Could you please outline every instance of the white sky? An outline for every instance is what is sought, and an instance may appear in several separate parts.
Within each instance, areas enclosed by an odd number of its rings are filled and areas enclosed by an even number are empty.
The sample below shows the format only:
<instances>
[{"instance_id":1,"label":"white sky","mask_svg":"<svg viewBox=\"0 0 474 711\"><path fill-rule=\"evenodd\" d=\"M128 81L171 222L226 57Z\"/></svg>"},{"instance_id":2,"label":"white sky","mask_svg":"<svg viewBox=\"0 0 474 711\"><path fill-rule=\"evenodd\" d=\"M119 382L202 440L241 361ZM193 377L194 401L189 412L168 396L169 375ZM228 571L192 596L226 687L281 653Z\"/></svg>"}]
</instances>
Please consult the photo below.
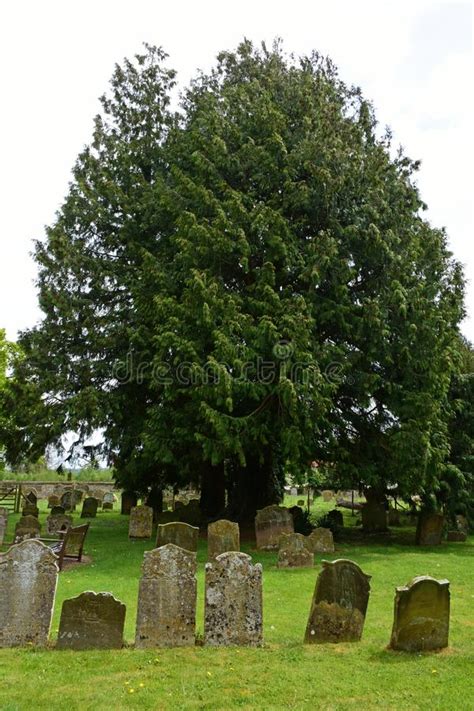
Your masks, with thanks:
<instances>
[{"instance_id":1,"label":"white sky","mask_svg":"<svg viewBox=\"0 0 474 711\"><path fill-rule=\"evenodd\" d=\"M380 124L392 126L395 141L403 145L411 157L423 160L418 180L423 199L429 204L429 216L435 226L446 226L453 252L464 264L470 282L466 305L470 318L463 324L464 333L474 342L474 247L472 237L471 185L472 167L472 106L471 3L462 1L394 0L291 0L241 0L231 3L213 1L103 0L73 2L46 0L5 2L0 4L0 94L2 101L0 116L1 161L0 166L0 327L6 327L9 338L14 339L18 330L31 326L40 318L34 285L35 269L30 253L33 238L43 237L43 226L51 222L67 191L70 170L80 149L90 141L93 117L99 109L97 97L105 91L115 63L140 51L142 41L163 46L170 55L169 64L178 70L180 82L185 83L198 68L209 69L218 50L234 48L244 36L258 42L282 36L287 51L303 54L315 49L332 57L346 82L358 84L375 105Z\"/></svg>"}]
</instances>

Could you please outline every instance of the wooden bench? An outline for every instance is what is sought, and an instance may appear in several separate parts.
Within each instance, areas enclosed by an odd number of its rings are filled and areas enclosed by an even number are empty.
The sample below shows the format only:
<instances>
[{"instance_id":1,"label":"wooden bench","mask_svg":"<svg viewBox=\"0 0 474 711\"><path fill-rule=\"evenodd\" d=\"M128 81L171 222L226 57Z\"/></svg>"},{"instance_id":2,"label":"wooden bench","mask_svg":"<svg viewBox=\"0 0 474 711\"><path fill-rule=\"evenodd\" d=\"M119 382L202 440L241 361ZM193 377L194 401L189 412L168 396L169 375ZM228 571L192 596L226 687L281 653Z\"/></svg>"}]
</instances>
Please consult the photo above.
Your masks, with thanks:
<instances>
[{"instance_id":1,"label":"wooden bench","mask_svg":"<svg viewBox=\"0 0 474 711\"><path fill-rule=\"evenodd\" d=\"M59 570L62 570L64 559L73 559L81 562L84 544L85 540L90 524L85 524L75 527L69 527L60 538L56 539L40 538L58 557L58 562Z\"/></svg>"}]
</instances>

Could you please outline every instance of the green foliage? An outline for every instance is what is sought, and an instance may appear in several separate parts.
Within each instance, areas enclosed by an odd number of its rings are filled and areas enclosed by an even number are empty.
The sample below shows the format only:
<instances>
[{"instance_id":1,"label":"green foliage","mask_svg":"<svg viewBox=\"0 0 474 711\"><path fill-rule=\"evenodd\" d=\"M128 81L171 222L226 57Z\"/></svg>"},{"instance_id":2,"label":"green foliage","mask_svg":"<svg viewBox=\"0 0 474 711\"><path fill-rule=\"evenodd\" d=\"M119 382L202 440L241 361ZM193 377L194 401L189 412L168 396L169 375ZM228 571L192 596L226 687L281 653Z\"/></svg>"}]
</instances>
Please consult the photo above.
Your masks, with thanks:
<instances>
[{"instance_id":1,"label":"green foliage","mask_svg":"<svg viewBox=\"0 0 474 711\"><path fill-rule=\"evenodd\" d=\"M463 276L447 248L447 237L421 217L424 207L413 179L419 164L392 149L390 133L379 135L373 110L359 89L343 84L331 62L316 54L297 60L286 58L279 44L258 50L245 40L234 52L222 52L210 75L200 74L184 93L179 114L168 108L175 73L164 66L166 55L155 47L117 67L94 128L93 140L78 158L70 191L44 243L37 243L40 304L46 316L40 326L21 337L28 367L17 375L29 397L41 395L24 437L10 444L11 457L74 430L83 443L95 428L103 430L105 450L120 481L137 490L199 481L213 469L226 474L233 493L244 479L262 505L278 499L285 471L299 478L313 460L331 463L342 485L368 487L382 491L397 482L400 496L436 491L445 472L449 448L446 396L455 365L457 329L462 313Z\"/></svg>"}]
</instances>

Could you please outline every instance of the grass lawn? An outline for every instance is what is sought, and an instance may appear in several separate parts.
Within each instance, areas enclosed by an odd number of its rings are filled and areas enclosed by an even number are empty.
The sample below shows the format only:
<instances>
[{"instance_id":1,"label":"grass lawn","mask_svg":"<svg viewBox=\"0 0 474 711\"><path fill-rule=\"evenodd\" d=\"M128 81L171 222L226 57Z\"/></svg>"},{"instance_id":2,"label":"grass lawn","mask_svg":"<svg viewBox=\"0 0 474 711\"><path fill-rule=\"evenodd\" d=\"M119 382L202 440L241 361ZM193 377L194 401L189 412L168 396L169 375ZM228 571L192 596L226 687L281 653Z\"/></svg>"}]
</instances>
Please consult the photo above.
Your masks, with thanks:
<instances>
[{"instance_id":1,"label":"grass lawn","mask_svg":"<svg viewBox=\"0 0 474 711\"><path fill-rule=\"evenodd\" d=\"M70 711L92 709L255 709L394 710L437 709L444 711L474 711L474 536L466 543L445 543L441 547L420 549L410 544L415 531L406 529L394 533L386 540L363 541L349 512L344 518L352 530L329 559L344 557L354 560L372 577L370 599L362 642L354 644L306 646L302 642L316 577L321 568L319 555L314 570L277 570L275 553L256 553L251 541L242 543L242 549L264 565L264 649L231 648L206 648L138 650L131 648L134 635L138 582L143 551L153 548L153 542L129 542L127 537L128 519L115 512L104 512L92 521L85 552L94 559L87 565L75 566L60 572L51 636L54 645L62 601L85 590L110 591L127 605L125 636L129 647L111 652L79 652L26 649L0 649L0 709L4 711L54 709ZM386 650L392 624L394 589L420 573L451 580L451 614L450 647L442 652L421 654L396 653ZM198 555L198 632L203 633L203 597L206 542L201 540ZM317 500L314 511L322 513L334 506ZM10 517L8 535L11 540L15 517ZM288 497L288 506L301 497ZM39 520L45 521L46 511L42 509Z\"/></svg>"}]
</instances>

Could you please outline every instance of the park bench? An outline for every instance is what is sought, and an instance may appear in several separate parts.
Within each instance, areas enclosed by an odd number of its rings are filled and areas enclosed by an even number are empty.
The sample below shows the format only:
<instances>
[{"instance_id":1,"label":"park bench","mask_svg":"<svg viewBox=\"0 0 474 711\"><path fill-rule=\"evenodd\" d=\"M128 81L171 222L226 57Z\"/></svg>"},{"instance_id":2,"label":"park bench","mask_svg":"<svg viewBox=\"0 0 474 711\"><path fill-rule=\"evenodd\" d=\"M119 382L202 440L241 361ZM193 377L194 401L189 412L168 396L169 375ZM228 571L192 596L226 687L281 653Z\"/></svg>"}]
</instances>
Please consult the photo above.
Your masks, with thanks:
<instances>
[{"instance_id":1,"label":"park bench","mask_svg":"<svg viewBox=\"0 0 474 711\"><path fill-rule=\"evenodd\" d=\"M73 559L81 562L84 544L85 540L90 524L86 524L75 527L69 527L64 533L60 533L61 537L56 539L46 538L40 538L58 557L58 562L59 570L62 570L64 559Z\"/></svg>"}]
</instances>

